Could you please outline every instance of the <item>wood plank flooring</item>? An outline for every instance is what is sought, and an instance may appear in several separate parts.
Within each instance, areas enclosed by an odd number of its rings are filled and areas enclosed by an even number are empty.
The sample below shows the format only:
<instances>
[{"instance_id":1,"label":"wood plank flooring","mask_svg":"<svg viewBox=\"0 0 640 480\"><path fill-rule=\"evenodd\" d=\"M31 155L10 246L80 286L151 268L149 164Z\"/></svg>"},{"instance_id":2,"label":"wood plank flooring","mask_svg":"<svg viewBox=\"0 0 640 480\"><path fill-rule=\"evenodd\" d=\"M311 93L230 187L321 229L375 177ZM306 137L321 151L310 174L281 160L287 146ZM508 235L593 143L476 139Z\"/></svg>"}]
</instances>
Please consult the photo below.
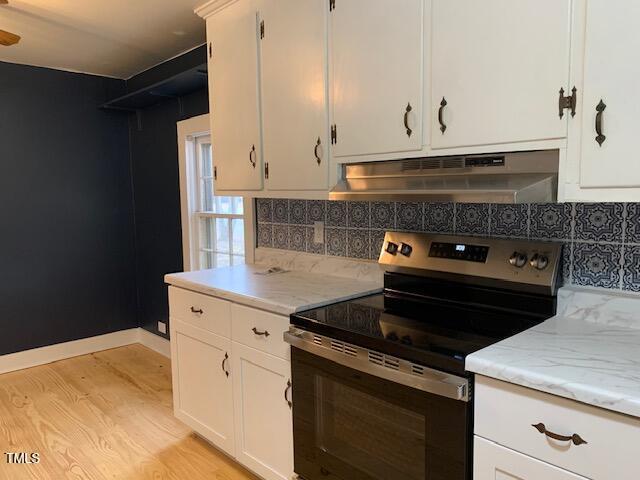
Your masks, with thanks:
<instances>
[{"instance_id":1,"label":"wood plank flooring","mask_svg":"<svg viewBox=\"0 0 640 480\"><path fill-rule=\"evenodd\" d=\"M217 480L257 480L257 478L194 434L191 430L173 417L170 363L168 359L140 345L131 345L7 374L0 375L0 480L124 479ZM39 452L40 464L7 464L5 452Z\"/></svg>"}]
</instances>

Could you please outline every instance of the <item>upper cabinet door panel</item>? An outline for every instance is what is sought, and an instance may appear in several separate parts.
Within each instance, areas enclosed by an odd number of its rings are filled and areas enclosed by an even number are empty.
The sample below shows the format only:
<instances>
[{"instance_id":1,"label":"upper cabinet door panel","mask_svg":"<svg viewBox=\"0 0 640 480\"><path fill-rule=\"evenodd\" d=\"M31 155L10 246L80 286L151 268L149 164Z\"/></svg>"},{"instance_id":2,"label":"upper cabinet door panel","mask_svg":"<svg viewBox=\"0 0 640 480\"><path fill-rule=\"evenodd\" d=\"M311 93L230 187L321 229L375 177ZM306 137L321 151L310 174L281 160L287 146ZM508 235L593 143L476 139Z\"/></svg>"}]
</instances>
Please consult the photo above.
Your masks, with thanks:
<instances>
[{"instance_id":1,"label":"upper cabinet door panel","mask_svg":"<svg viewBox=\"0 0 640 480\"><path fill-rule=\"evenodd\" d=\"M433 0L432 27L432 147L438 148L497 144L562 138L566 136L568 112L560 120L558 110L559 91L561 87L569 95L570 25L571 0Z\"/></svg>"},{"instance_id":2,"label":"upper cabinet door panel","mask_svg":"<svg viewBox=\"0 0 640 480\"><path fill-rule=\"evenodd\" d=\"M261 141L259 112L257 11L252 0L239 0L231 4L207 19L207 36L209 41L211 55L209 61L209 89L212 135L213 160L217 173L215 188L219 190L259 190L262 186Z\"/></svg>"},{"instance_id":3,"label":"upper cabinet door panel","mask_svg":"<svg viewBox=\"0 0 640 480\"><path fill-rule=\"evenodd\" d=\"M640 64L637 60L637 54L640 50L640 36L637 31L640 20L640 2L632 0L588 1L587 6L584 69L584 97L582 117L582 154L580 176L581 187L640 187L640 164L635 153L637 149L638 123L640 116L640 91L637 84L640 73Z\"/></svg>"},{"instance_id":4,"label":"upper cabinet door panel","mask_svg":"<svg viewBox=\"0 0 640 480\"><path fill-rule=\"evenodd\" d=\"M322 190L328 187L328 128L326 84L326 55L327 3L323 0L261 0L259 17L264 24L264 34L261 39L261 73L264 149L264 158L269 166L269 177L266 183L269 190Z\"/></svg>"},{"instance_id":5,"label":"upper cabinet door panel","mask_svg":"<svg viewBox=\"0 0 640 480\"><path fill-rule=\"evenodd\" d=\"M332 123L336 126L337 141L333 146L333 156L344 156L387 153L420 150L423 144L422 126L423 104L423 54L424 0L336 0L335 7L330 13L330 67L332 115Z\"/></svg>"}]
</instances>

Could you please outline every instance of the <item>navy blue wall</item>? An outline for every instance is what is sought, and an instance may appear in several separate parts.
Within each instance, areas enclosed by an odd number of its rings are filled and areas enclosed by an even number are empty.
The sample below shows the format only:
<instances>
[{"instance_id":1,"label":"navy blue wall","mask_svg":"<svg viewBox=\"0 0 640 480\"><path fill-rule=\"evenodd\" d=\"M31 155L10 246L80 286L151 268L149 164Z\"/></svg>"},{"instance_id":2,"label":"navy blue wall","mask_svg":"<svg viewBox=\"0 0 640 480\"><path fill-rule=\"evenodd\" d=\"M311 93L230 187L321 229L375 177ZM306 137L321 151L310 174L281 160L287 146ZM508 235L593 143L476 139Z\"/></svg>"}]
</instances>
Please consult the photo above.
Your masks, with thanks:
<instances>
[{"instance_id":1,"label":"navy blue wall","mask_svg":"<svg viewBox=\"0 0 640 480\"><path fill-rule=\"evenodd\" d=\"M182 111L178 99L169 99L155 106L142 110L139 117L134 114L130 115L129 124L134 191L137 257L136 266L138 293L139 323L142 327L157 334L157 321L168 323L167 287L164 283L164 274L183 270L181 231L178 153L176 123L181 120L208 112L208 92L206 88L182 97Z\"/></svg>"},{"instance_id":2,"label":"navy blue wall","mask_svg":"<svg viewBox=\"0 0 640 480\"><path fill-rule=\"evenodd\" d=\"M136 326L134 231L129 153L129 133L126 115L100 110L98 105L125 92L125 82L117 80L0 62L0 285L0 354L106 333Z\"/></svg>"}]
</instances>

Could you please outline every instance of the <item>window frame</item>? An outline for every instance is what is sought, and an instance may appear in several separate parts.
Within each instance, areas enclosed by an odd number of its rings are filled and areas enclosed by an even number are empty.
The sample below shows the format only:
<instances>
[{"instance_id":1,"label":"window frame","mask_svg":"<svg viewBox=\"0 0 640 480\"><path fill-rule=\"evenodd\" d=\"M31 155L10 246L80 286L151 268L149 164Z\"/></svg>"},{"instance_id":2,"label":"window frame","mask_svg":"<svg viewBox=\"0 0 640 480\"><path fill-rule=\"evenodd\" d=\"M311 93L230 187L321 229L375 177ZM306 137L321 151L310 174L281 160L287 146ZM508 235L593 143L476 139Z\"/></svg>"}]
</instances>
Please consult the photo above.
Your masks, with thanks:
<instances>
[{"instance_id":1,"label":"window frame","mask_svg":"<svg viewBox=\"0 0 640 480\"><path fill-rule=\"evenodd\" d=\"M229 218L229 229L232 230L232 219L243 218L244 230L244 253L245 263L250 264L254 262L255 229L253 220L254 216L253 202L248 198L243 198L243 214L222 214L200 211L202 189L197 149L199 144L210 137L210 130L209 115L205 114L185 120L177 122L179 159L180 189L182 223L183 267L184 271L191 271L199 269L201 247L200 249L201 218L208 217ZM227 255L238 257L232 253L232 235L230 231L230 251Z\"/></svg>"}]
</instances>

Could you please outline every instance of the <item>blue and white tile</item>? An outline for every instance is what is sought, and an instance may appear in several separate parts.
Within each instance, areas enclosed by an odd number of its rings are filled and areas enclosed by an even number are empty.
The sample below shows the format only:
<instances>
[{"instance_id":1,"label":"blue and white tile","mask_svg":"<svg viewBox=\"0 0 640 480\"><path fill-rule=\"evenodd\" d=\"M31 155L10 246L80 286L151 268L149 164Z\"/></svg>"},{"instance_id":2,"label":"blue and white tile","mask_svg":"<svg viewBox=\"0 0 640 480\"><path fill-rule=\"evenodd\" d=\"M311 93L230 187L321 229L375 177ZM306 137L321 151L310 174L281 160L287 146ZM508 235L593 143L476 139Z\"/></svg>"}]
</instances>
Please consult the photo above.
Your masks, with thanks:
<instances>
[{"instance_id":1,"label":"blue and white tile","mask_svg":"<svg viewBox=\"0 0 640 480\"><path fill-rule=\"evenodd\" d=\"M347 250L346 255L351 258L368 259L370 258L370 245L369 230L361 229L347 229Z\"/></svg>"},{"instance_id":2,"label":"blue and white tile","mask_svg":"<svg viewBox=\"0 0 640 480\"><path fill-rule=\"evenodd\" d=\"M307 214L306 212L307 202L303 200L289 200L289 223L295 225L307 225Z\"/></svg>"},{"instance_id":3,"label":"blue and white tile","mask_svg":"<svg viewBox=\"0 0 640 480\"><path fill-rule=\"evenodd\" d=\"M532 204L530 214L530 237L536 239L563 240L567 240L571 238L572 219L572 204L566 203L561 204Z\"/></svg>"},{"instance_id":4,"label":"blue and white tile","mask_svg":"<svg viewBox=\"0 0 640 480\"><path fill-rule=\"evenodd\" d=\"M422 231L423 227L422 212L422 203L418 202L396 202L396 227L398 230L402 230L415 232Z\"/></svg>"},{"instance_id":5,"label":"blue and white tile","mask_svg":"<svg viewBox=\"0 0 640 480\"><path fill-rule=\"evenodd\" d=\"M623 204L619 203L583 203L576 204L575 223L575 240L606 242L622 242L623 224Z\"/></svg>"},{"instance_id":6,"label":"blue and white tile","mask_svg":"<svg viewBox=\"0 0 640 480\"><path fill-rule=\"evenodd\" d=\"M622 250L622 246L615 244L606 244L574 243L573 250L573 263L572 282L577 285L610 288L620 288L620 265Z\"/></svg>"},{"instance_id":7,"label":"blue and white tile","mask_svg":"<svg viewBox=\"0 0 640 480\"><path fill-rule=\"evenodd\" d=\"M452 233L454 230L454 211L455 207L453 203L423 203L423 227L425 232L440 233Z\"/></svg>"},{"instance_id":8,"label":"blue and white tile","mask_svg":"<svg viewBox=\"0 0 640 480\"><path fill-rule=\"evenodd\" d=\"M304 227L306 236L306 252L309 253L324 255L326 253L325 242L320 243L316 243L314 237L315 237L314 232L314 227Z\"/></svg>"},{"instance_id":9,"label":"blue and white tile","mask_svg":"<svg viewBox=\"0 0 640 480\"><path fill-rule=\"evenodd\" d=\"M343 201L328 201L327 204L327 220L326 224L329 226L340 227L346 227L347 207L347 202Z\"/></svg>"},{"instance_id":10,"label":"blue and white tile","mask_svg":"<svg viewBox=\"0 0 640 480\"><path fill-rule=\"evenodd\" d=\"M396 228L396 221L395 202L371 202L371 220L370 224L372 229L388 230L392 230Z\"/></svg>"},{"instance_id":11,"label":"blue and white tile","mask_svg":"<svg viewBox=\"0 0 640 480\"><path fill-rule=\"evenodd\" d=\"M306 202L307 206L306 213L307 211L307 224L312 225L316 222L326 222L326 201L322 200L311 200Z\"/></svg>"},{"instance_id":12,"label":"blue and white tile","mask_svg":"<svg viewBox=\"0 0 640 480\"><path fill-rule=\"evenodd\" d=\"M280 249L287 249L289 244L288 239L288 225L277 225L277 224L273 226L273 247Z\"/></svg>"},{"instance_id":13,"label":"blue and white tile","mask_svg":"<svg viewBox=\"0 0 640 480\"><path fill-rule=\"evenodd\" d=\"M285 224L289 222L289 204L287 199L273 199L273 222L278 223Z\"/></svg>"},{"instance_id":14,"label":"blue and white tile","mask_svg":"<svg viewBox=\"0 0 640 480\"><path fill-rule=\"evenodd\" d=\"M271 223L273 220L272 213L273 209L272 200L270 199L261 199L256 199L257 221L262 222Z\"/></svg>"},{"instance_id":15,"label":"blue and white tile","mask_svg":"<svg viewBox=\"0 0 640 480\"><path fill-rule=\"evenodd\" d=\"M455 213L456 223L455 227L456 233L478 235L488 235L489 231L489 215L490 209L489 204L457 204Z\"/></svg>"},{"instance_id":16,"label":"blue and white tile","mask_svg":"<svg viewBox=\"0 0 640 480\"><path fill-rule=\"evenodd\" d=\"M491 219L490 232L491 236L502 236L526 238L528 236L529 220L529 207L525 204L491 204Z\"/></svg>"},{"instance_id":17,"label":"blue and white tile","mask_svg":"<svg viewBox=\"0 0 640 480\"><path fill-rule=\"evenodd\" d=\"M375 260L379 258L384 242L385 230L370 230L370 259Z\"/></svg>"},{"instance_id":18,"label":"blue and white tile","mask_svg":"<svg viewBox=\"0 0 640 480\"><path fill-rule=\"evenodd\" d=\"M640 203L627 203L626 238L625 243L640 244Z\"/></svg>"},{"instance_id":19,"label":"blue and white tile","mask_svg":"<svg viewBox=\"0 0 640 480\"><path fill-rule=\"evenodd\" d=\"M623 280L623 289L629 291L640 292L640 245L626 245L624 253L624 265L623 269L624 273Z\"/></svg>"},{"instance_id":20,"label":"blue and white tile","mask_svg":"<svg viewBox=\"0 0 640 480\"><path fill-rule=\"evenodd\" d=\"M569 241L563 244L561 263L562 275L563 284L568 285L572 283L572 279L571 274L573 266L573 258L572 245Z\"/></svg>"},{"instance_id":21,"label":"blue and white tile","mask_svg":"<svg viewBox=\"0 0 640 480\"><path fill-rule=\"evenodd\" d=\"M305 226L291 225L288 228L288 249L301 252L306 251L306 237Z\"/></svg>"},{"instance_id":22,"label":"blue and white tile","mask_svg":"<svg viewBox=\"0 0 640 480\"><path fill-rule=\"evenodd\" d=\"M369 228L370 220L370 206L369 202L357 202L349 201L347 204L347 226L350 228Z\"/></svg>"},{"instance_id":23,"label":"blue and white tile","mask_svg":"<svg viewBox=\"0 0 640 480\"><path fill-rule=\"evenodd\" d=\"M326 241L326 250L328 255L345 257L346 255L347 246L346 229L330 228L325 229Z\"/></svg>"},{"instance_id":24,"label":"blue and white tile","mask_svg":"<svg viewBox=\"0 0 640 480\"><path fill-rule=\"evenodd\" d=\"M258 247L273 247L273 225L270 223L258 223L257 227L258 233L257 231Z\"/></svg>"}]
</instances>

